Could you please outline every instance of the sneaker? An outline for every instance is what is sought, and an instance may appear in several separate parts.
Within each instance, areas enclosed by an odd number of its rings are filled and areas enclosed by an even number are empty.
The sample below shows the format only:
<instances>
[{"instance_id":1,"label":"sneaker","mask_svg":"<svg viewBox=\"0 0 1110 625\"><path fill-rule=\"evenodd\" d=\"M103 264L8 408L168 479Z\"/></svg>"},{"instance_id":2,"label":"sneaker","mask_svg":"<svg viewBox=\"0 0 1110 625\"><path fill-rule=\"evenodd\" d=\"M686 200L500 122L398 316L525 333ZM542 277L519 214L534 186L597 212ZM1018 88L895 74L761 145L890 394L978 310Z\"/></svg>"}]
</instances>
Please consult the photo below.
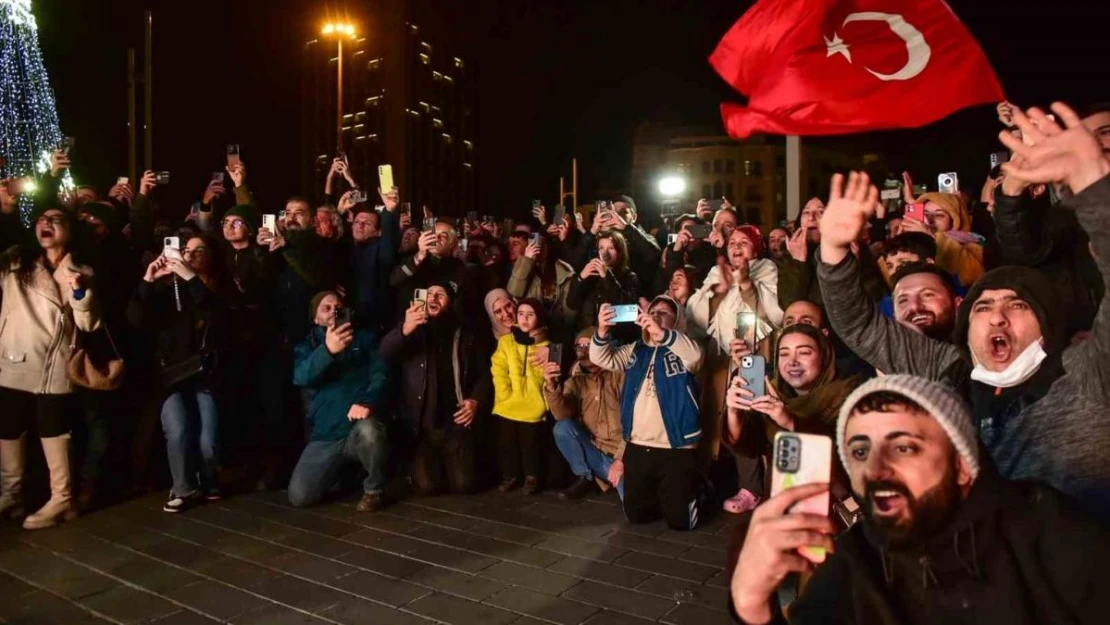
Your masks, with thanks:
<instances>
[{"instance_id":1,"label":"sneaker","mask_svg":"<svg viewBox=\"0 0 1110 625\"><path fill-rule=\"evenodd\" d=\"M526 476L522 492L525 495L534 495L538 493L539 489L538 477L532 476Z\"/></svg>"},{"instance_id":2,"label":"sneaker","mask_svg":"<svg viewBox=\"0 0 1110 625\"><path fill-rule=\"evenodd\" d=\"M503 480L499 486L498 485L498 490L503 493L510 492L514 490L518 487L518 480L515 478L508 478Z\"/></svg>"},{"instance_id":3,"label":"sneaker","mask_svg":"<svg viewBox=\"0 0 1110 625\"><path fill-rule=\"evenodd\" d=\"M733 497L723 502L723 506L724 510L733 514L742 514L755 509L760 503L760 498L746 489L742 489Z\"/></svg>"},{"instance_id":4,"label":"sneaker","mask_svg":"<svg viewBox=\"0 0 1110 625\"><path fill-rule=\"evenodd\" d=\"M356 507L357 512L374 512L381 508L383 504L383 498L381 493L365 493Z\"/></svg>"},{"instance_id":5,"label":"sneaker","mask_svg":"<svg viewBox=\"0 0 1110 625\"><path fill-rule=\"evenodd\" d=\"M163 506L163 511L169 513L178 513L183 512L194 506L198 503L199 496L182 497L177 495L171 491L168 499Z\"/></svg>"},{"instance_id":6,"label":"sneaker","mask_svg":"<svg viewBox=\"0 0 1110 625\"><path fill-rule=\"evenodd\" d=\"M567 488L559 492L557 497L566 500L577 500L596 491L597 487L592 477L577 476L573 484Z\"/></svg>"}]
</instances>

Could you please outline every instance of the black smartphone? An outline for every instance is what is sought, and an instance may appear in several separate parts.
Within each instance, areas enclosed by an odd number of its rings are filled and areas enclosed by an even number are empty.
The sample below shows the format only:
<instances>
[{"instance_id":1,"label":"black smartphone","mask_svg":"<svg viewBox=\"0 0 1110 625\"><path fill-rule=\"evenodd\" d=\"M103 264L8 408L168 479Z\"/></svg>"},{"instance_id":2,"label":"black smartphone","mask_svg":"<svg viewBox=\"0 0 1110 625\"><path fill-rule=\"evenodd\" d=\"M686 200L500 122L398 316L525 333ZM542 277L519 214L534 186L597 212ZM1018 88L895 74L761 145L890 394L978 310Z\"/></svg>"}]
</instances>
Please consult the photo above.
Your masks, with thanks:
<instances>
[{"instance_id":1,"label":"black smartphone","mask_svg":"<svg viewBox=\"0 0 1110 625\"><path fill-rule=\"evenodd\" d=\"M229 167L238 165L240 162L240 148L239 144L228 144L226 150L227 160L227 164Z\"/></svg>"},{"instance_id":2,"label":"black smartphone","mask_svg":"<svg viewBox=\"0 0 1110 625\"><path fill-rule=\"evenodd\" d=\"M541 207L542 206L542 202L538 199L534 199L532 202L532 209L535 210Z\"/></svg>"},{"instance_id":3,"label":"black smartphone","mask_svg":"<svg viewBox=\"0 0 1110 625\"><path fill-rule=\"evenodd\" d=\"M712 227L708 224L696 224L690 226L687 230L692 238L697 239L706 239L712 231Z\"/></svg>"},{"instance_id":4,"label":"black smartphone","mask_svg":"<svg viewBox=\"0 0 1110 625\"><path fill-rule=\"evenodd\" d=\"M553 217L553 223L557 225L564 225L566 221L566 207L561 204L555 206Z\"/></svg>"},{"instance_id":5,"label":"black smartphone","mask_svg":"<svg viewBox=\"0 0 1110 625\"><path fill-rule=\"evenodd\" d=\"M477 211L468 211L466 219L469 223L473 224L477 224L478 220L478 215Z\"/></svg>"},{"instance_id":6,"label":"black smartphone","mask_svg":"<svg viewBox=\"0 0 1110 625\"><path fill-rule=\"evenodd\" d=\"M170 180L170 172L166 171L161 171L155 173L156 184L162 185L169 184Z\"/></svg>"},{"instance_id":7,"label":"black smartphone","mask_svg":"<svg viewBox=\"0 0 1110 625\"><path fill-rule=\"evenodd\" d=\"M548 362L552 362L561 365L563 361L563 344L559 343L555 344L551 344L549 347Z\"/></svg>"},{"instance_id":8,"label":"black smartphone","mask_svg":"<svg viewBox=\"0 0 1110 625\"><path fill-rule=\"evenodd\" d=\"M68 156L70 152L75 145L76 141L74 137L70 136L65 136L62 140L60 148L64 153Z\"/></svg>"},{"instance_id":9,"label":"black smartphone","mask_svg":"<svg viewBox=\"0 0 1110 625\"><path fill-rule=\"evenodd\" d=\"M352 313L350 308L336 308L333 314L336 329L344 325L352 323Z\"/></svg>"},{"instance_id":10,"label":"black smartphone","mask_svg":"<svg viewBox=\"0 0 1110 625\"><path fill-rule=\"evenodd\" d=\"M709 204L712 211L715 213L720 210L723 206L723 200L719 199L712 199L714 200L709 200Z\"/></svg>"}]
</instances>

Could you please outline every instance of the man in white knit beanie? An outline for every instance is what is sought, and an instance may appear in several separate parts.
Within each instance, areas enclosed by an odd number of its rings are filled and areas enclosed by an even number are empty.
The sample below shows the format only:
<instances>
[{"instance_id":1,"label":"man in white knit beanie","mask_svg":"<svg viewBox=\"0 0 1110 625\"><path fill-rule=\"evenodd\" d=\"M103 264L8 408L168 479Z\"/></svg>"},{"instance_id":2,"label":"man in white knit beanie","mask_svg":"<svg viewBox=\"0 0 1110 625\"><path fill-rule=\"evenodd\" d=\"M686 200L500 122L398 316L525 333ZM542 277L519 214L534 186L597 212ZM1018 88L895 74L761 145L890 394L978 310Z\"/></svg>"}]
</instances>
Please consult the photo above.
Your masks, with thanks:
<instances>
[{"instance_id":1,"label":"man in white knit beanie","mask_svg":"<svg viewBox=\"0 0 1110 625\"><path fill-rule=\"evenodd\" d=\"M741 623L785 623L774 596L788 573L813 572L813 576L789 611L789 623L943 623L947 625L989 623L1105 623L1106 610L1098 590L1104 586L1103 564L1110 555L1110 532L1051 488L1037 483L1004 481L984 455L982 466L971 414L961 398L942 384L904 374L873 379L856 389L842 404L837 425L837 448L864 519L833 541L834 526L827 517L792 511L794 504L827 489L825 485L805 485L786 490L755 509L732 578L732 607ZM830 554L822 565L809 560L808 546L823 546Z\"/></svg>"}]
</instances>

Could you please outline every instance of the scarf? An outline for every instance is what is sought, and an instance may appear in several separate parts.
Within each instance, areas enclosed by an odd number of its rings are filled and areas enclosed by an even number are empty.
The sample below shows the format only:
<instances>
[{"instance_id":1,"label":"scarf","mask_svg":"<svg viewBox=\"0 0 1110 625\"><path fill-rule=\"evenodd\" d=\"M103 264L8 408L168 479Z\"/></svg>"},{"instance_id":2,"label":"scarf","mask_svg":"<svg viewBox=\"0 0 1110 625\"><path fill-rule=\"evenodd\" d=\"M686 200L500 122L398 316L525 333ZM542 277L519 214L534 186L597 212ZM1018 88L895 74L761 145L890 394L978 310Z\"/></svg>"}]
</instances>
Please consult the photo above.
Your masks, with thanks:
<instances>
[{"instance_id":1,"label":"scarf","mask_svg":"<svg viewBox=\"0 0 1110 625\"><path fill-rule=\"evenodd\" d=\"M808 325L797 324L786 328L780 334L775 343L776 364L772 383L784 402L786 410L796 419L796 428L802 431L812 430L815 425L819 429L826 428L835 429L840 407L851 392L863 382L860 376L837 380L835 349L830 339L818 330ZM781 378L777 364L778 347L782 338L790 334L803 334L811 338L817 343L822 365L822 369L809 392L802 395ZM777 426L768 419L768 423L772 425L777 433ZM772 439L774 432L769 432Z\"/></svg>"},{"instance_id":2,"label":"scarf","mask_svg":"<svg viewBox=\"0 0 1110 625\"><path fill-rule=\"evenodd\" d=\"M760 341L774 332L774 325L782 322L783 312L778 303L778 270L774 262L766 259L756 259L749 263L749 277L755 290L759 304L770 324L758 314L759 310L752 310L744 301L737 283L722 298L713 317L709 318L710 300L713 296L713 287L722 281L721 266L714 266L709 272L701 288L691 296L687 304L687 310L691 320L726 350L735 334L737 312L752 312L757 314L756 340Z\"/></svg>"},{"instance_id":3,"label":"scarf","mask_svg":"<svg viewBox=\"0 0 1110 625\"><path fill-rule=\"evenodd\" d=\"M499 300L506 299L511 301L515 301L513 297L504 289L496 288L487 293L484 300L484 306L490 321L495 339L499 339L503 336L510 333L512 327L502 325L496 318L493 312L493 307Z\"/></svg>"}]
</instances>

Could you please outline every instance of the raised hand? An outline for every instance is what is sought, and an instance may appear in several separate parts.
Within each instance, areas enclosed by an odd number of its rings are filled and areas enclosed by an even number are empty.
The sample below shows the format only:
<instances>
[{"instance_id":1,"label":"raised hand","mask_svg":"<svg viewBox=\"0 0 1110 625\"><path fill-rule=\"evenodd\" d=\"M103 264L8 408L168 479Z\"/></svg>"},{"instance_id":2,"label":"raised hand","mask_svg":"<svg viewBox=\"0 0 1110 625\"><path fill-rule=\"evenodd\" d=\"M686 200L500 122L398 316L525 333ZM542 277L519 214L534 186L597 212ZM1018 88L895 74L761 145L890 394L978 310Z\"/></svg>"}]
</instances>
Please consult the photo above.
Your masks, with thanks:
<instances>
[{"instance_id":1,"label":"raised hand","mask_svg":"<svg viewBox=\"0 0 1110 625\"><path fill-rule=\"evenodd\" d=\"M1016 107L1007 101L1002 101L996 107L999 121L1005 126L1009 128L1014 126L1014 111Z\"/></svg>"},{"instance_id":2,"label":"raised hand","mask_svg":"<svg viewBox=\"0 0 1110 625\"><path fill-rule=\"evenodd\" d=\"M243 186L247 174L245 164L241 161L237 163L226 167L229 176L233 182L235 188Z\"/></svg>"},{"instance_id":3,"label":"raised hand","mask_svg":"<svg viewBox=\"0 0 1110 625\"><path fill-rule=\"evenodd\" d=\"M393 212L397 210L400 205L399 190L398 188L394 186L387 192L383 192L379 188L379 195L386 210Z\"/></svg>"},{"instance_id":4,"label":"raised hand","mask_svg":"<svg viewBox=\"0 0 1110 625\"><path fill-rule=\"evenodd\" d=\"M150 170L148 170L143 173L140 183L139 194L148 197L153 189L157 186L157 178L154 172Z\"/></svg>"},{"instance_id":5,"label":"raised hand","mask_svg":"<svg viewBox=\"0 0 1110 625\"><path fill-rule=\"evenodd\" d=\"M202 200L202 205L209 206L217 199L223 196L226 191L222 183L215 180L210 181L205 190Z\"/></svg>"},{"instance_id":6,"label":"raised hand","mask_svg":"<svg viewBox=\"0 0 1110 625\"><path fill-rule=\"evenodd\" d=\"M821 261L831 264L838 264L850 251L851 244L859 239L868 224L868 220L875 214L879 194L877 188L871 184L866 173L851 172L845 185L845 177L836 173L832 178L832 186L829 201L819 225L821 236Z\"/></svg>"},{"instance_id":7,"label":"raised hand","mask_svg":"<svg viewBox=\"0 0 1110 625\"><path fill-rule=\"evenodd\" d=\"M790 256L795 260L802 263L806 263L808 256L808 248L805 228L800 227L787 239L786 248Z\"/></svg>"},{"instance_id":8,"label":"raised hand","mask_svg":"<svg viewBox=\"0 0 1110 625\"><path fill-rule=\"evenodd\" d=\"M1066 126L1065 130L1038 108L1031 108L1025 113L1015 107L1013 113L1014 123L1021 130L1024 141L1018 139L1007 131L1000 132L999 137L1003 144L1022 158L1024 162L1009 162L1001 166L1007 177L1014 177L1029 183L1066 183L1075 194L1110 173L1110 162L1103 153L1101 144L1096 136L1082 124L1074 110L1062 103L1056 101L1051 108Z\"/></svg>"},{"instance_id":9,"label":"raised hand","mask_svg":"<svg viewBox=\"0 0 1110 625\"><path fill-rule=\"evenodd\" d=\"M351 343L354 337L354 333L350 323L346 323L341 326L331 326L326 329L325 340L325 346L328 352L334 356L345 350Z\"/></svg>"},{"instance_id":10,"label":"raised hand","mask_svg":"<svg viewBox=\"0 0 1110 625\"><path fill-rule=\"evenodd\" d=\"M735 608L742 621L752 623L765 623L771 621L771 598L786 575L792 572L809 572L815 565L798 553L799 548L812 546L823 547L830 553L835 549L831 535L836 531L832 521L827 517L801 513L786 513L793 505L828 489L828 484L809 484L788 489L765 502L754 510L731 583L731 597Z\"/></svg>"},{"instance_id":11,"label":"raised hand","mask_svg":"<svg viewBox=\"0 0 1110 625\"><path fill-rule=\"evenodd\" d=\"M601 305L599 308L597 328L597 336L603 339L607 337L610 329L615 326L614 320L616 316L616 312L611 304L606 303Z\"/></svg>"},{"instance_id":12,"label":"raised hand","mask_svg":"<svg viewBox=\"0 0 1110 625\"><path fill-rule=\"evenodd\" d=\"M538 258L540 254L541 250L541 246L539 242L530 242L526 247L524 252L524 256L530 259L534 260Z\"/></svg>"},{"instance_id":13,"label":"raised hand","mask_svg":"<svg viewBox=\"0 0 1110 625\"><path fill-rule=\"evenodd\" d=\"M407 336L411 335L418 327L427 323L428 318L424 304L418 301L414 301L412 305L406 310L405 317L402 327L402 335Z\"/></svg>"}]
</instances>

